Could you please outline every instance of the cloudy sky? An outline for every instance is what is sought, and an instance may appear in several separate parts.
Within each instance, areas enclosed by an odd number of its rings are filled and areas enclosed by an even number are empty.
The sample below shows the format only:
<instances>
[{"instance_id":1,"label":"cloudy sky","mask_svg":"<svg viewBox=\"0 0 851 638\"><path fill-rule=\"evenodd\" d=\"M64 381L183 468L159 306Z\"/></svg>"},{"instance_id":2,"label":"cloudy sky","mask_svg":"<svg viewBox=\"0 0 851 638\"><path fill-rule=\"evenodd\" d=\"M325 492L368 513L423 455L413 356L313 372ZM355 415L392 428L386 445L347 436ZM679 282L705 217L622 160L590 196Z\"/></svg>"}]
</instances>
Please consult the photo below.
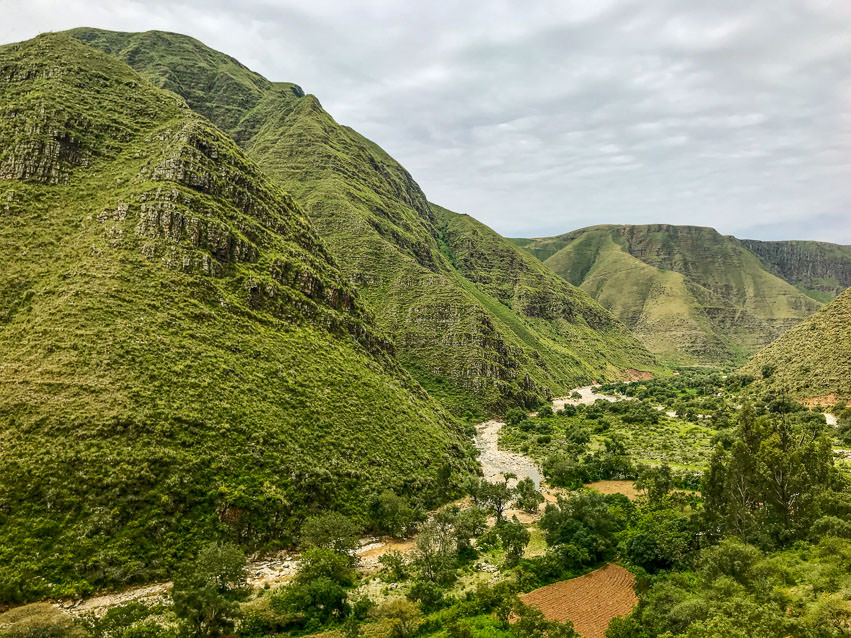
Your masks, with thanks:
<instances>
[{"instance_id":1,"label":"cloudy sky","mask_svg":"<svg viewBox=\"0 0 851 638\"><path fill-rule=\"evenodd\" d=\"M317 96L332 116L376 141L408 168L430 199L456 211L469 213L508 236L545 236L596 223L685 223L713 226L725 233L764 239L809 238L851 244L851 1L805 0L571 1L503 2L268 0L215 1L207 0L19 0L0 0L0 42L23 40L40 32L84 25L123 30L162 29L186 33L232 55L270 79L295 82Z\"/></svg>"}]
</instances>

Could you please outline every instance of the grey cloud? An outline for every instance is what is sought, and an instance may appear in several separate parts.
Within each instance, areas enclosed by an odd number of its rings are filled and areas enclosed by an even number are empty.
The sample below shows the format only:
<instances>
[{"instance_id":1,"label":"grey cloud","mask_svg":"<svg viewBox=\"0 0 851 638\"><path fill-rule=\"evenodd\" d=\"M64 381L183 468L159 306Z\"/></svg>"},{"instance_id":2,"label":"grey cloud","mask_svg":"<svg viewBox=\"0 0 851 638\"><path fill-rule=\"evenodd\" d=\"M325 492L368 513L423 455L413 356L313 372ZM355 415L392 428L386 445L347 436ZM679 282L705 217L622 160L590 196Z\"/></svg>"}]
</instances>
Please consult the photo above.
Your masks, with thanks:
<instances>
[{"instance_id":1,"label":"grey cloud","mask_svg":"<svg viewBox=\"0 0 851 638\"><path fill-rule=\"evenodd\" d=\"M684 4L650 0L540 3L497 1L488 3L355 1L351 2L247 0L237 3L194 0L168 1L0 0L0 41L11 41L84 24L123 30L164 29L186 33L228 53L272 79L297 82L318 97L335 118L375 140L409 169L431 199L452 209L470 213L506 235L546 235L596 223L689 223L713 226L726 233L759 238L800 237L851 243L851 4L838 0L691 1Z\"/></svg>"}]
</instances>

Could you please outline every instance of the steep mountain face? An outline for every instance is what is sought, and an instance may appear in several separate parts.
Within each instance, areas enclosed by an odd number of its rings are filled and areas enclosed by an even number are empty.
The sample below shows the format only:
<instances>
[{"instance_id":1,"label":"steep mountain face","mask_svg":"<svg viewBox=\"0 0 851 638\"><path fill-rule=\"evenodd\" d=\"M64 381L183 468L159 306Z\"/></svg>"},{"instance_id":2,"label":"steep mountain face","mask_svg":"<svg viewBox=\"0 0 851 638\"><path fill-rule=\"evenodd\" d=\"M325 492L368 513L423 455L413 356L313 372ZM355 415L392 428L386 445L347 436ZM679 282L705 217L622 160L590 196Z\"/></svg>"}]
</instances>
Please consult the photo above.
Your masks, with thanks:
<instances>
[{"instance_id":1,"label":"steep mountain face","mask_svg":"<svg viewBox=\"0 0 851 638\"><path fill-rule=\"evenodd\" d=\"M492 306L493 299L459 272L441 249L441 224L421 190L404 168L377 146L351 129L338 125L312 95L305 95L296 85L268 82L227 57L185 36L161 33L126 34L84 29L72 32L75 37L122 58L159 85L185 96L189 105L224 128L276 183L292 193L338 258L342 270L356 288L381 329L389 334L395 345L397 358L429 389L457 410L500 409L518 402L533 406L547 395L593 379L623 376L625 368L649 369L654 360L600 308L581 294L562 296L561 302L576 305L557 312L561 325L571 325L597 346L595 351L581 343L560 343L561 358L546 363L537 343L529 342L530 318L502 305Z\"/></svg>"},{"instance_id":2,"label":"steep mountain face","mask_svg":"<svg viewBox=\"0 0 851 638\"><path fill-rule=\"evenodd\" d=\"M785 392L810 404L832 405L838 402L851 400L851 289L850 287L806 320L786 332L775 341L754 355L743 368L743 372L751 374L758 378L758 385Z\"/></svg>"},{"instance_id":3,"label":"steep mountain face","mask_svg":"<svg viewBox=\"0 0 851 638\"><path fill-rule=\"evenodd\" d=\"M642 226L594 226L551 238L515 241L568 281L583 288L633 330L650 350L663 360L678 365L714 365L737 363L815 311L820 304L764 268L757 257L744 248L735 238L725 237L710 228L662 225Z\"/></svg>"},{"instance_id":4,"label":"steep mountain face","mask_svg":"<svg viewBox=\"0 0 851 638\"><path fill-rule=\"evenodd\" d=\"M762 241L740 240L741 245L758 257L762 263L769 271L792 284L804 293L821 302L829 301L846 288L851 286L851 246L840 245L813 241Z\"/></svg>"},{"instance_id":5,"label":"steep mountain face","mask_svg":"<svg viewBox=\"0 0 851 638\"><path fill-rule=\"evenodd\" d=\"M0 566L0 600L14 600L108 583L164 577L169 564L206 539L227 534L250 547L288 541L306 513L330 506L357 514L371 491L388 488L433 499L447 462L457 480L474 468L468 442L455 423L394 360L389 342L379 332L298 205L251 162L228 136L190 109L178 95L158 89L124 63L61 33L0 48L0 212L0 250L8 256L0 273Z\"/></svg>"},{"instance_id":6,"label":"steep mountain face","mask_svg":"<svg viewBox=\"0 0 851 638\"><path fill-rule=\"evenodd\" d=\"M637 364L645 371L658 369L655 361L626 328L582 290L567 283L538 261L486 226L469 216L455 213L433 204L432 209L440 226L440 239L444 252L460 277L463 285L474 293L497 321L505 324L505 333L515 333L519 338L518 347L527 351L530 359L537 368L536 375L555 387L563 386L562 379L567 370L577 377L593 375L603 368L613 375L629 376L640 371L629 367Z\"/></svg>"}]
</instances>

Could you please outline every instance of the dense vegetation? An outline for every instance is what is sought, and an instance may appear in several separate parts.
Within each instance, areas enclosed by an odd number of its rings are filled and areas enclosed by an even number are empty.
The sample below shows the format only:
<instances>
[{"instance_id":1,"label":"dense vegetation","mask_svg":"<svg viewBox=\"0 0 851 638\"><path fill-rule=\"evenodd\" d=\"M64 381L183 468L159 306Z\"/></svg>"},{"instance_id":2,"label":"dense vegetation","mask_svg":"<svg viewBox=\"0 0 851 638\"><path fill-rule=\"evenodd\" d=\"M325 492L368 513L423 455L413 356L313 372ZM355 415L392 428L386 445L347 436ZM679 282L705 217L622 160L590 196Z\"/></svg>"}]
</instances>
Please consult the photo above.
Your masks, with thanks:
<instances>
[{"instance_id":1,"label":"dense vegetation","mask_svg":"<svg viewBox=\"0 0 851 638\"><path fill-rule=\"evenodd\" d=\"M524 254L482 225L464 229L452 215L432 206L408 172L378 146L335 121L312 95L305 95L296 85L270 82L231 59L186 36L158 32L120 33L80 28L71 34L123 59L158 85L182 95L189 105L229 133L276 183L295 196L333 252L380 328L393 339L398 358L418 380L457 413L482 414L518 403L530 406L585 382L621 377L624 369L656 370L655 360L626 329L589 296L569 285L555 285L551 273L529 262ZM478 274L499 271L504 282L498 291ZM517 290L506 290L504 283L519 280ZM489 253L490 244L501 243L498 253Z\"/></svg>"},{"instance_id":2,"label":"dense vegetation","mask_svg":"<svg viewBox=\"0 0 851 638\"><path fill-rule=\"evenodd\" d=\"M743 368L743 372L757 378L759 386L786 393L797 398L808 399L811 404L833 405L843 401L851 400L851 287L808 319L791 329L774 342L753 356Z\"/></svg>"},{"instance_id":3,"label":"dense vegetation","mask_svg":"<svg viewBox=\"0 0 851 638\"><path fill-rule=\"evenodd\" d=\"M581 287L630 327L649 349L663 360L675 365L726 365L742 363L746 357L816 310L819 303L767 269L755 255L734 238L722 236L713 229L687 226L651 225L647 226L593 226L556 237L532 240L515 240L569 282Z\"/></svg>"},{"instance_id":4,"label":"dense vegetation","mask_svg":"<svg viewBox=\"0 0 851 638\"><path fill-rule=\"evenodd\" d=\"M602 401L586 409L629 424L650 425L661 413L646 411L651 402L714 418L725 415L697 491L684 489L683 476L666 464L642 465L625 450L600 449L592 464L577 447L561 447L567 460L600 473L565 482L572 488L547 506L537 523L523 524L506 512L537 512L544 500L529 479L511 487L508 481L469 480L465 486L471 505L450 505L430 515L391 494L376 494L365 523L333 511L307 518L301 530L302 567L290 585L252 592L244 587L244 557L233 545L211 544L175 573L172 601L150 605L133 603L113 608L103 617L85 617L69 628L67 617L34 604L0 616L0 635L21 635L26 626L61 627L94 637L150 637L213 636L230 631L247 638L333 631L336 636L414 637L477 636L516 638L576 636L570 624L546 621L537 609L524 606L516 595L617 559L636 574L639 603L630 616L612 621L608 638L748 636L838 638L851 632L851 612L847 600L851 577L851 482L833 464L831 432L822 416L780 396L754 393L748 379L707 372L686 373L670 378L609 386L608 392L637 397L603 407ZM398 536L417 532L412 552L383 554L377 581L356 571L358 538L366 528ZM634 502L619 494L605 495L580 487L585 478L621 476L624 471L635 477L640 495ZM510 429L525 422L540 425L579 416L551 415L544 408L536 418L514 409L506 417ZM21 627L21 633L2 633L5 627Z\"/></svg>"},{"instance_id":5,"label":"dense vegetation","mask_svg":"<svg viewBox=\"0 0 851 638\"><path fill-rule=\"evenodd\" d=\"M8 258L0 274L0 600L10 602L165 577L170 566L210 538L229 538L251 549L290 544L304 515L332 506L364 519L370 493L387 489L433 505L474 467L468 436L393 360L392 347L377 329L298 206L263 174L224 133L186 107L181 97L156 88L122 62L65 35L52 34L0 49L0 140L0 200L4 217L0 246Z\"/></svg>"}]
</instances>

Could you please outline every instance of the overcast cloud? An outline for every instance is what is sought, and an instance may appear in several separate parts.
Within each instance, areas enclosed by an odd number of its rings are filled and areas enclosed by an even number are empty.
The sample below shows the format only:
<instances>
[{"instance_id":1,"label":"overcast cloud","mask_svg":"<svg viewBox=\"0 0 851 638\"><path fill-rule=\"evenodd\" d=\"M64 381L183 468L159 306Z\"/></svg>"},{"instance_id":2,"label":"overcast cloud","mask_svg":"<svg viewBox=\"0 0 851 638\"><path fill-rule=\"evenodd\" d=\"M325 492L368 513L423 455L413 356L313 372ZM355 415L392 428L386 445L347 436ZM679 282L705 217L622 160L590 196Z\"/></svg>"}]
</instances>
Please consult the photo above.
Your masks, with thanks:
<instances>
[{"instance_id":1,"label":"overcast cloud","mask_svg":"<svg viewBox=\"0 0 851 638\"><path fill-rule=\"evenodd\" d=\"M433 202L473 215L507 236L545 236L599 223L675 223L713 226L723 233L763 239L807 238L851 244L851 2L760 0L649 1L427 2L241 0L235 3L194 0L96 1L0 0L0 42L23 40L43 31L87 26L136 31L162 29L189 34L233 56L270 79L295 82L317 97L334 117L380 144L409 170Z\"/></svg>"}]
</instances>

